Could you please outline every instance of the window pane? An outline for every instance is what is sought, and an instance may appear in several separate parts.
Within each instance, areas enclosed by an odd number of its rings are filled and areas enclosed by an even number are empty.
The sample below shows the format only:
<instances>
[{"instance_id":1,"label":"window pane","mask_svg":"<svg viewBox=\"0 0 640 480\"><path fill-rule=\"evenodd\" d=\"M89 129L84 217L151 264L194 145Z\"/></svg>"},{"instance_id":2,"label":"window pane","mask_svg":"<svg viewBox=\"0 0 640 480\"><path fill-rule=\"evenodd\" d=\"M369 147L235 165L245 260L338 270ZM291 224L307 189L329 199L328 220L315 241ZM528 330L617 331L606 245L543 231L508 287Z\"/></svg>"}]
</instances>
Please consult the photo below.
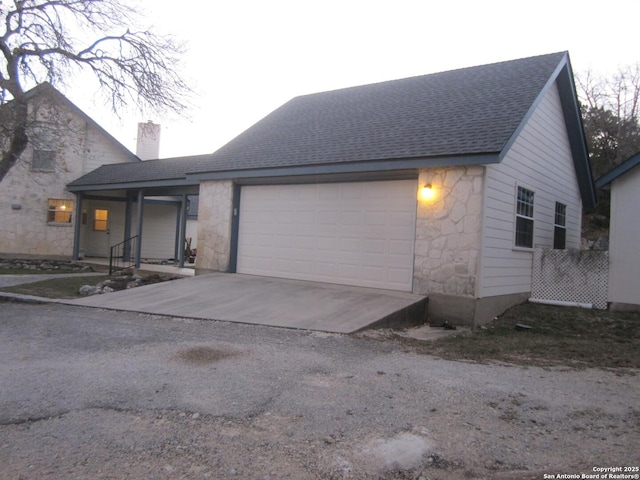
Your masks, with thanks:
<instances>
[{"instance_id":1,"label":"window pane","mask_svg":"<svg viewBox=\"0 0 640 480\"><path fill-rule=\"evenodd\" d=\"M533 218L534 192L533 192L522 187L518 187L517 210L517 214Z\"/></svg>"},{"instance_id":2,"label":"window pane","mask_svg":"<svg viewBox=\"0 0 640 480\"><path fill-rule=\"evenodd\" d=\"M108 224L108 210L96 209L94 212L94 231L106 231Z\"/></svg>"},{"instance_id":3,"label":"window pane","mask_svg":"<svg viewBox=\"0 0 640 480\"><path fill-rule=\"evenodd\" d=\"M558 225L562 226L566 226L566 205L556 202L555 215L555 224Z\"/></svg>"},{"instance_id":4,"label":"window pane","mask_svg":"<svg viewBox=\"0 0 640 480\"><path fill-rule=\"evenodd\" d=\"M55 152L46 150L34 150L33 153L32 160L31 169L35 171L50 172L55 172Z\"/></svg>"},{"instance_id":5,"label":"window pane","mask_svg":"<svg viewBox=\"0 0 640 480\"><path fill-rule=\"evenodd\" d=\"M533 220L521 217L516 217L516 246L520 247L533 248Z\"/></svg>"},{"instance_id":6,"label":"window pane","mask_svg":"<svg viewBox=\"0 0 640 480\"><path fill-rule=\"evenodd\" d=\"M52 223L72 223L72 215L74 206L73 201L60 199L49 199L48 203L47 222Z\"/></svg>"},{"instance_id":7,"label":"window pane","mask_svg":"<svg viewBox=\"0 0 640 480\"><path fill-rule=\"evenodd\" d=\"M554 229L554 244L553 249L566 249L566 228L557 225Z\"/></svg>"},{"instance_id":8,"label":"window pane","mask_svg":"<svg viewBox=\"0 0 640 480\"><path fill-rule=\"evenodd\" d=\"M519 186L517 190L516 217L516 224L515 245L518 247L533 248L533 238L534 222L533 218L534 198L534 192Z\"/></svg>"}]
</instances>

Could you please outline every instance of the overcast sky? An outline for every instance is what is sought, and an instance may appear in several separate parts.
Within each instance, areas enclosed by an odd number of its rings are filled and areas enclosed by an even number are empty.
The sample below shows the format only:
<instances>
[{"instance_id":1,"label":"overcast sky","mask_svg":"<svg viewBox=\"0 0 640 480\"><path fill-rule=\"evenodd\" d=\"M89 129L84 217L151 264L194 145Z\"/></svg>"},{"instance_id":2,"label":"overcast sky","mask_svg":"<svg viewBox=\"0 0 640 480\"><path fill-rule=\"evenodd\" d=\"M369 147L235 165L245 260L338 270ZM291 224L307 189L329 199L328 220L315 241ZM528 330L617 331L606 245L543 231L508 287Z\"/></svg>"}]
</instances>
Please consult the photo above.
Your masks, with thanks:
<instances>
[{"instance_id":1,"label":"overcast sky","mask_svg":"<svg viewBox=\"0 0 640 480\"><path fill-rule=\"evenodd\" d=\"M167 157L211 153L291 98L304 94L567 50L576 75L589 69L605 75L640 61L637 26L640 15L640 0L545 0L527 1L505 0L224 0L193 0L186 2L171 0L138 0L147 13L146 21L156 29L188 42L188 51L184 59L184 73L195 91L190 118L127 118L121 121L100 107L96 97L75 92L66 92L71 99L126 146L135 152L137 121L153 120L162 125L160 156Z\"/></svg>"}]
</instances>

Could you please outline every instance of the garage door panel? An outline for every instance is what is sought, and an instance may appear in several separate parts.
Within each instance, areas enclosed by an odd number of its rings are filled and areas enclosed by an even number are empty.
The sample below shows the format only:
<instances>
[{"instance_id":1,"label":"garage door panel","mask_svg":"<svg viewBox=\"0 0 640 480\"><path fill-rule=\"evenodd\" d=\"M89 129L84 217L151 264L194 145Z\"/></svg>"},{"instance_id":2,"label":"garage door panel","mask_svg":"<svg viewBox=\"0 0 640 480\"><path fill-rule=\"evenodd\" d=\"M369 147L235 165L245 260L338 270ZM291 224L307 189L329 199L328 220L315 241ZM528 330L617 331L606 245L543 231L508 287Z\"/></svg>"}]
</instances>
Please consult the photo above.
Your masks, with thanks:
<instances>
[{"instance_id":1,"label":"garage door panel","mask_svg":"<svg viewBox=\"0 0 640 480\"><path fill-rule=\"evenodd\" d=\"M263 186L243 186L241 197L237 271L243 273L411 291L413 272L413 254L417 181L412 181Z\"/></svg>"},{"instance_id":2,"label":"garage door panel","mask_svg":"<svg viewBox=\"0 0 640 480\"><path fill-rule=\"evenodd\" d=\"M348 211L340 213L340 225L356 226L361 224L362 220L360 211Z\"/></svg>"},{"instance_id":3,"label":"garage door panel","mask_svg":"<svg viewBox=\"0 0 640 480\"><path fill-rule=\"evenodd\" d=\"M410 213L406 212L401 212L395 211L393 215L389 219L391 226L396 227L408 227L412 228L415 224L415 216Z\"/></svg>"},{"instance_id":4,"label":"garage door panel","mask_svg":"<svg viewBox=\"0 0 640 480\"><path fill-rule=\"evenodd\" d=\"M388 245L389 247L388 254L393 255L405 256L409 255L413 256L413 250L414 246L413 242L404 240L390 240Z\"/></svg>"},{"instance_id":5,"label":"garage door panel","mask_svg":"<svg viewBox=\"0 0 640 480\"><path fill-rule=\"evenodd\" d=\"M403 284L412 279L408 276L408 272L404 269L388 269L388 281L399 284Z\"/></svg>"},{"instance_id":6,"label":"garage door panel","mask_svg":"<svg viewBox=\"0 0 640 480\"><path fill-rule=\"evenodd\" d=\"M385 253L385 248L386 242L381 239L366 239L363 244L363 252L367 254L374 254L381 255Z\"/></svg>"}]
</instances>

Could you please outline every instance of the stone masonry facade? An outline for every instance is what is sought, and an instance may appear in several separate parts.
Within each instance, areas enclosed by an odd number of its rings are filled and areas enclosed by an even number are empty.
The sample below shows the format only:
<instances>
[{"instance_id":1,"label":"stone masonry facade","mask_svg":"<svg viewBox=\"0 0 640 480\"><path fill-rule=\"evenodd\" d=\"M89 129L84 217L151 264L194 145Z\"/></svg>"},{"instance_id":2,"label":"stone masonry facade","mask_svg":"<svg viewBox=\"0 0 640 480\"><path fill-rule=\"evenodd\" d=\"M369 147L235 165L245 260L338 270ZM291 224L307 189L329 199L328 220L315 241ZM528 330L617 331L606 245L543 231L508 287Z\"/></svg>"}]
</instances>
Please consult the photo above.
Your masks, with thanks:
<instances>
[{"instance_id":1,"label":"stone masonry facade","mask_svg":"<svg viewBox=\"0 0 640 480\"><path fill-rule=\"evenodd\" d=\"M75 202L74 195L66 190L66 184L83 174L84 131L86 127L80 122L76 121L64 110L44 108L30 108L30 116L35 125L43 129L49 129L45 144L38 147L52 152L53 161L44 169L34 168L34 145L37 145L37 131L32 131L30 138L34 139L23 153L18 161L3 180L0 186L0 254L9 254L60 257L68 257L72 256L74 231L72 215L71 222L60 223L48 222L49 200L69 200Z\"/></svg>"},{"instance_id":2,"label":"stone masonry facade","mask_svg":"<svg viewBox=\"0 0 640 480\"><path fill-rule=\"evenodd\" d=\"M414 267L414 293L421 294L436 293L475 298L481 239L482 217L482 193L484 178L484 168L479 166L463 167L422 170L419 175L419 186L430 182L435 194L433 200L419 200L417 208ZM203 272L212 271L228 272L231 247L231 233L233 181L210 181L200 184L199 226L198 231L198 270Z\"/></svg>"},{"instance_id":3,"label":"stone masonry facade","mask_svg":"<svg viewBox=\"0 0 640 480\"><path fill-rule=\"evenodd\" d=\"M414 294L443 294L475 298L480 254L482 220L482 194L484 178L484 168L480 166L460 167L424 170L419 173L419 185L431 184L435 196L430 200L419 200L417 209L414 266Z\"/></svg>"},{"instance_id":4,"label":"stone masonry facade","mask_svg":"<svg viewBox=\"0 0 640 480\"><path fill-rule=\"evenodd\" d=\"M224 272L228 271L231 248L231 237L233 186L233 181L209 181L200 183L199 196L198 223L198 243L197 266L199 271L219 271Z\"/></svg>"},{"instance_id":5,"label":"stone masonry facade","mask_svg":"<svg viewBox=\"0 0 640 480\"><path fill-rule=\"evenodd\" d=\"M48 93L44 93L29 104L30 125L30 144L0 184L0 255L21 256L71 257L73 253L74 223L76 212L66 222L49 222L49 200L64 200L73 202L74 210L77 206L75 195L66 190L66 185L91 170L105 163L131 162L131 156L120 146L116 145L71 105ZM44 151L48 159L43 168L35 168L39 165L34 162L36 150Z\"/></svg>"}]
</instances>

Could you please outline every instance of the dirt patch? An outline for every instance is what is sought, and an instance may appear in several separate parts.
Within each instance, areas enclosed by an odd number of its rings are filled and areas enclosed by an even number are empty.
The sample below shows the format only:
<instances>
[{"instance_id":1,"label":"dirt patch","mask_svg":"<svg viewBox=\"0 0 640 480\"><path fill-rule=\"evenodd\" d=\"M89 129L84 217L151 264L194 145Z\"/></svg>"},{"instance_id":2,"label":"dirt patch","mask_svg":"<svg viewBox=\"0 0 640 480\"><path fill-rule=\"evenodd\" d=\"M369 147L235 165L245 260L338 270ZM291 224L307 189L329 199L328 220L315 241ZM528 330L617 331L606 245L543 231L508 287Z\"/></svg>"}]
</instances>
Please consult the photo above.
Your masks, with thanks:
<instances>
[{"instance_id":1,"label":"dirt patch","mask_svg":"<svg viewBox=\"0 0 640 480\"><path fill-rule=\"evenodd\" d=\"M427 342L415 339L408 339L396 334L396 339L406 345L415 348L417 352L452 360L468 360L482 363L499 362L521 365L533 365L547 367L592 368L609 368L629 372L640 368L640 314L542 305L528 303L514 307L485 327L462 335L454 335Z\"/></svg>"},{"instance_id":2,"label":"dirt patch","mask_svg":"<svg viewBox=\"0 0 640 480\"><path fill-rule=\"evenodd\" d=\"M196 366L204 366L237 356L239 353L234 351L222 348L213 348L205 346L199 346L180 351L177 355L177 359L185 363Z\"/></svg>"}]
</instances>

